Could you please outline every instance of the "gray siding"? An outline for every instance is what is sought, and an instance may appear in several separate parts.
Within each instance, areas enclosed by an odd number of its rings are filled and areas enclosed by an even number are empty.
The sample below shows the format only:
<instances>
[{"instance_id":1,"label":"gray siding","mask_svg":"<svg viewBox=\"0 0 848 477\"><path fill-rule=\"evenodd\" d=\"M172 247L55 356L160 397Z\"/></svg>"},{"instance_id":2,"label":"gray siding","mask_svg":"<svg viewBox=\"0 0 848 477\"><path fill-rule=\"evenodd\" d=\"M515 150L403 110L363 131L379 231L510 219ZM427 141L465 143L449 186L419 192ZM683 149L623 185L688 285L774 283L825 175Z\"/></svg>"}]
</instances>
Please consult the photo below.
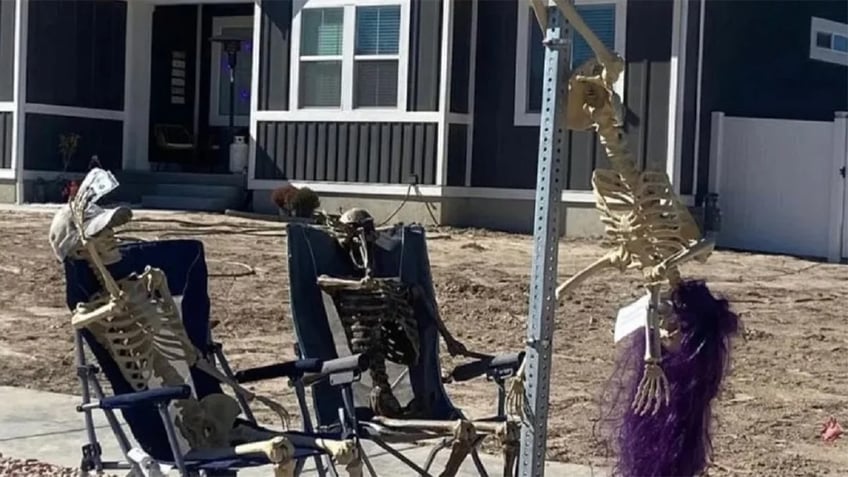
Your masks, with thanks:
<instances>
[{"instance_id":1,"label":"gray siding","mask_svg":"<svg viewBox=\"0 0 848 477\"><path fill-rule=\"evenodd\" d=\"M478 11L478 24L472 185L480 187L535 188L539 127L515 127L513 118L514 102L516 24L516 1L494 0L480 0ZM643 168L664 169L666 156L670 45L671 39L672 2L663 0L641 0L628 3L627 45L625 55L627 59L625 102L628 109L627 134L638 165ZM588 132L571 132L570 137L567 188L574 190L589 190L592 170L597 167L608 167L608 162L595 134Z\"/></svg>"},{"instance_id":2,"label":"gray siding","mask_svg":"<svg viewBox=\"0 0 848 477\"><path fill-rule=\"evenodd\" d=\"M88 170L89 163L92 155L97 155L102 166L107 169L117 171L122 169L122 145L123 123L118 121L27 113L26 118L26 128L24 146L24 166L25 170L59 171L63 169L62 159L58 148L60 134L76 133L80 135L77 150L68 168L69 172L84 172Z\"/></svg>"},{"instance_id":3,"label":"gray siding","mask_svg":"<svg viewBox=\"0 0 848 477\"><path fill-rule=\"evenodd\" d=\"M698 57L698 50L700 23L700 8L701 0L687 0L688 6L686 48L684 90L682 128L680 132L682 141L681 156L680 190L681 194L692 194L694 190L694 172L696 125Z\"/></svg>"},{"instance_id":4,"label":"gray siding","mask_svg":"<svg viewBox=\"0 0 848 477\"><path fill-rule=\"evenodd\" d=\"M100 109L121 110L124 106L125 51L126 29L126 2L117 0L40 0L29 2L27 61L27 102Z\"/></svg>"},{"instance_id":5,"label":"gray siding","mask_svg":"<svg viewBox=\"0 0 848 477\"><path fill-rule=\"evenodd\" d=\"M467 138L468 126L464 124L448 124L447 147L447 186L465 186L466 169L467 159Z\"/></svg>"},{"instance_id":6,"label":"gray siding","mask_svg":"<svg viewBox=\"0 0 848 477\"><path fill-rule=\"evenodd\" d=\"M413 111L438 111L441 45L442 2L430 0L411 0L410 36L408 90L408 110Z\"/></svg>"},{"instance_id":7,"label":"gray siding","mask_svg":"<svg viewBox=\"0 0 848 477\"><path fill-rule=\"evenodd\" d=\"M258 110L289 110L289 92L292 4L291 0L262 0L262 11L260 41L259 88Z\"/></svg>"},{"instance_id":8,"label":"gray siding","mask_svg":"<svg viewBox=\"0 0 848 477\"><path fill-rule=\"evenodd\" d=\"M832 121L835 112L848 110L848 70L847 66L814 60L809 58L811 17L815 16L842 23L848 22L848 2L828 0L743 0L729 1L711 0L706 3L703 60L701 122L699 147L698 200L708 189L711 111L722 111L732 116Z\"/></svg>"},{"instance_id":9,"label":"gray siding","mask_svg":"<svg viewBox=\"0 0 848 477\"><path fill-rule=\"evenodd\" d=\"M303 180L375 183L406 183L414 174L420 184L435 184L437 124L433 123L278 122L260 122L257 129L256 178L278 180Z\"/></svg>"},{"instance_id":10,"label":"gray siding","mask_svg":"<svg viewBox=\"0 0 848 477\"><path fill-rule=\"evenodd\" d=\"M15 7L17 2L10 0L2 0L0 3L0 101L13 101L13 96L14 53Z\"/></svg>"},{"instance_id":11,"label":"gray siding","mask_svg":"<svg viewBox=\"0 0 848 477\"><path fill-rule=\"evenodd\" d=\"M12 167L12 152L11 148L12 144L13 117L13 113L9 112L0 113L0 169L8 169Z\"/></svg>"},{"instance_id":12,"label":"gray siding","mask_svg":"<svg viewBox=\"0 0 848 477\"><path fill-rule=\"evenodd\" d=\"M472 16L472 0L453 0L454 15L453 22L453 41L451 51L451 68L450 111L456 113L469 113L469 86L471 46Z\"/></svg>"}]
</instances>

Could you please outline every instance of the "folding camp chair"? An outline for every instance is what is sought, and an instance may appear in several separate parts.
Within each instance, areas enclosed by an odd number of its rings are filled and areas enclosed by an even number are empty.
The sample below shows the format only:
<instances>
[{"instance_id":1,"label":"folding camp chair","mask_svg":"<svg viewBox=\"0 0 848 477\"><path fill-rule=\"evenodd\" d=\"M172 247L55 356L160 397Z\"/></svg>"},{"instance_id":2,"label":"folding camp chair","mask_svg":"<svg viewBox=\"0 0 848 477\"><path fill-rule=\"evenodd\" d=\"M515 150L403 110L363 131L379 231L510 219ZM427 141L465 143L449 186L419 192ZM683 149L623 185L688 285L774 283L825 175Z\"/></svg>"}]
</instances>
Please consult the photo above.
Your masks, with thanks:
<instances>
[{"instance_id":1,"label":"folding camp chair","mask_svg":"<svg viewBox=\"0 0 848 477\"><path fill-rule=\"evenodd\" d=\"M156 475L140 467L136 458L139 448L134 448L116 418L114 410L120 409L138 446L152 459L176 467L183 476L192 475L237 476L238 469L269 464L267 457L260 455L237 455L229 448L191 450L184 455L180 450L168 407L170 401L194 397L199 400L213 393L222 393L221 383L195 367L188 370L192 386L167 387L137 391L131 387L108 352L87 329L76 331L76 350L77 369L82 388L82 403L76 409L84 414L88 441L82 448L81 470L132 469L140 475ZM167 240L163 241L120 245L121 261L108 267L113 276L126 276L132 273L142 273L146 266L162 269L167 276L168 285L182 311L183 324L190 339L200 353L217 363L226 375L231 377L232 373L223 353L221 345L212 341L209 323L210 302L207 290L208 275L202 242L194 240ZM315 382L327 377L340 386L351 383L368 364L361 356L353 356L345 361L300 360L244 371L249 380L283 377L299 379L309 375ZM72 310L78 303L87 301L102 288L85 261L66 259L65 266L67 304ZM321 476L325 475L321 462L322 449L299 446L297 436L339 440L347 439L354 434L346 427L331 432L313 433L309 427L303 432L286 431L283 435L295 440L296 475L300 474L306 458L314 457ZM101 448L96 436L92 415L94 409L102 408L126 461L104 461L101 457ZM244 426L253 435L262 435L265 440L281 434L258 425L244 399L236 393L244 418L237 418L234 428ZM106 397L97 375L102 371L111 386L114 395ZM85 348L89 349L99 366L86 363Z\"/></svg>"},{"instance_id":2,"label":"folding camp chair","mask_svg":"<svg viewBox=\"0 0 848 477\"><path fill-rule=\"evenodd\" d=\"M458 367L449 374L451 381L461 382L485 375L498 386L497 415L489 419L469 421L461 411L453 405L444 388L439 358L439 320L423 227L415 225L398 225L381 232L370 260L373 277L398 277L401 282L417 290L411 299L418 337L418 361L408 366L387 363L393 391L403 406L415 400L416 415L408 420L377 417L369 405L370 378L366 375L354 386L356 406L354 419L362 439L370 440L421 475L427 475L438 452L451 446L453 453L442 475L454 475L470 453L480 475L487 476L476 450L486 435L497 435L504 449L504 476L513 476L518 447L518 423L506 417L504 381L516 373L524 357L523 352L484 357ZM332 359L350 353L350 343L342 328L332 300L318 285L318 276L350 278L362 277L362 272L354 266L350 256L330 230L303 224L289 224L287 234L292 314L301 356L305 358ZM313 399L317 429L326 431L338 429L341 425L337 412L342 400L339 392L325 387L316 389ZM419 442L436 438L441 440L421 467L388 444ZM462 439L461 432L469 433L464 452L454 447Z\"/></svg>"}]
</instances>

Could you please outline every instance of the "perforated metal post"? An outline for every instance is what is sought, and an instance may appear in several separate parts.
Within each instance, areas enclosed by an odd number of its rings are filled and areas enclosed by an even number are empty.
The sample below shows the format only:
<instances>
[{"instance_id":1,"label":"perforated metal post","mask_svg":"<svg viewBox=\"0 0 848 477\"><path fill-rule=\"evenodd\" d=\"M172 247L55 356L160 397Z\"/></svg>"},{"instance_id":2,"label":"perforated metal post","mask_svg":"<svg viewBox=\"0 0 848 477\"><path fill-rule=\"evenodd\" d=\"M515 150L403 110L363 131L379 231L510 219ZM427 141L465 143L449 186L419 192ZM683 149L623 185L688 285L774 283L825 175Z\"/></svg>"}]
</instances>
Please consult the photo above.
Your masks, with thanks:
<instances>
[{"instance_id":1,"label":"perforated metal post","mask_svg":"<svg viewBox=\"0 0 848 477\"><path fill-rule=\"evenodd\" d=\"M545 48L543 99L541 117L534 227L534 245L530 291L530 315L525 370L527 418L522 427L519 460L519 475L523 477L540 477L544 475L547 430L550 370L556 301L555 294L558 261L559 223L561 193L566 176L566 156L568 149L568 138L565 126L559 120L565 116L571 49L570 29L560 11L554 6L548 9L548 23L544 42Z\"/></svg>"}]
</instances>

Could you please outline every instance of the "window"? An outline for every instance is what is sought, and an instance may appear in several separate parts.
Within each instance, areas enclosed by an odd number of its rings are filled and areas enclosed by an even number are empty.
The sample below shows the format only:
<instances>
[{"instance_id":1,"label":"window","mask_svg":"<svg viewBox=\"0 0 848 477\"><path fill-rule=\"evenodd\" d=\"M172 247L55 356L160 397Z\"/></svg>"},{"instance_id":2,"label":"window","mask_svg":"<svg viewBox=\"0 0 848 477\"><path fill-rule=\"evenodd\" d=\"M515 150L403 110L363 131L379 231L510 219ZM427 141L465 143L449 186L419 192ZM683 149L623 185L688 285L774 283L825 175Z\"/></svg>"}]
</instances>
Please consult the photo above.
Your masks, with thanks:
<instances>
[{"instance_id":1,"label":"window","mask_svg":"<svg viewBox=\"0 0 848 477\"><path fill-rule=\"evenodd\" d=\"M355 88L354 107L397 107L399 48L400 6L357 7L356 16L356 41L354 63L355 67L354 80Z\"/></svg>"},{"instance_id":2,"label":"window","mask_svg":"<svg viewBox=\"0 0 848 477\"><path fill-rule=\"evenodd\" d=\"M293 76L298 82L293 88L293 101L296 97L296 109L321 108L348 110L357 109L399 110L405 109L406 37L405 19L406 5L394 0L358 0L356 5L335 3L340 0L305 0L305 5L295 17L295 50L299 61L293 62Z\"/></svg>"},{"instance_id":3,"label":"window","mask_svg":"<svg viewBox=\"0 0 848 477\"><path fill-rule=\"evenodd\" d=\"M516 56L515 109L514 120L516 125L539 125L542 100L542 91L545 49L542 43L543 34L528 3L519 1L518 6L518 30ZM623 56L625 48L626 0L575 0L576 8L586 23L607 47ZM579 66L594 55L591 49L582 37L574 31L572 39L572 69ZM619 95L624 96L623 77L614 85Z\"/></svg>"},{"instance_id":4,"label":"window","mask_svg":"<svg viewBox=\"0 0 848 477\"><path fill-rule=\"evenodd\" d=\"M213 22L213 36L233 37L241 40L240 50L237 54L237 60L233 73L235 96L233 107L235 126L248 126L250 107L252 63L253 19L249 16L235 16L233 17L214 17ZM230 68L227 55L220 42L212 42L212 53L209 124L213 126L225 126L229 125L230 103Z\"/></svg>"},{"instance_id":5,"label":"window","mask_svg":"<svg viewBox=\"0 0 848 477\"><path fill-rule=\"evenodd\" d=\"M811 22L810 58L816 60L844 65L848 65L848 25L817 17L812 17Z\"/></svg>"}]
</instances>

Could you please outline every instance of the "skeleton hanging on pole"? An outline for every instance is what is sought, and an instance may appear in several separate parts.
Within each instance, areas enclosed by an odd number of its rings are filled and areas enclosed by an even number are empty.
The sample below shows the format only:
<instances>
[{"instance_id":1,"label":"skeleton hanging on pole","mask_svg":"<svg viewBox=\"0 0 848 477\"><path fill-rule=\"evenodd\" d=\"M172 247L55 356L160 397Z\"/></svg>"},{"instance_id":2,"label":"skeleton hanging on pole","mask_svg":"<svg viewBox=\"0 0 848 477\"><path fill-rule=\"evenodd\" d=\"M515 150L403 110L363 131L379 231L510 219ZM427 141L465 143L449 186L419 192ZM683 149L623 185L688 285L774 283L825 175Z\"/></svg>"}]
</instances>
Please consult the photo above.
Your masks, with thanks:
<instances>
[{"instance_id":1,"label":"skeleton hanging on pole","mask_svg":"<svg viewBox=\"0 0 848 477\"><path fill-rule=\"evenodd\" d=\"M713 249L712 241L704 238L690 213L676 195L665 172L638 171L626 142L624 128L624 108L613 86L624 72L624 60L605 46L584 22L573 5L568 0L553 0L570 25L587 41L596 56L575 70L568 81L569 95L564 123L571 130L595 130L612 164L613 170L594 170L592 181L596 205L613 249L557 287L556 294L558 301L588 278L608 269L641 271L648 294L642 336L632 333L615 373L624 384L626 403L611 402L611 411L620 413L613 428L613 438L617 441L618 461L615 470L625 476L641 477L675 475L695 476L707 467L709 458L711 402L717 394L728 364L729 337L737 332L738 319L725 300L715 299L702 281L682 280L678 266L693 259L705 261ZM524 384L521 372L510 394L511 412L520 415L524 413ZM529 0L542 29L548 24L546 4L543 0ZM642 363L639 369L631 369L628 359L638 359Z\"/></svg>"}]
</instances>

